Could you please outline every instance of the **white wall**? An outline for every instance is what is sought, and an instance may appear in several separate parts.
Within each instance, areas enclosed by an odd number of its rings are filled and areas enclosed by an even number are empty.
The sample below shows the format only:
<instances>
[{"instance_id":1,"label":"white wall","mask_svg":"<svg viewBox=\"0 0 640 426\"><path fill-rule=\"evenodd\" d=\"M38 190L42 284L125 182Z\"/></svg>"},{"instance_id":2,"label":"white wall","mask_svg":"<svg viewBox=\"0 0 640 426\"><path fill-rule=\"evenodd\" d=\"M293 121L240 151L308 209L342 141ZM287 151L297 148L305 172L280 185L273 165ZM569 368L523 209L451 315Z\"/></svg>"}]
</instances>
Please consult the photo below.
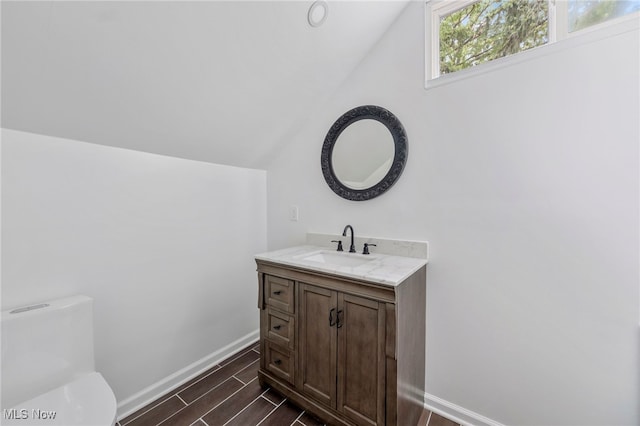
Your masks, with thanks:
<instances>
[{"instance_id":1,"label":"white wall","mask_svg":"<svg viewBox=\"0 0 640 426\"><path fill-rule=\"evenodd\" d=\"M253 254L266 250L266 172L186 160L2 129L2 309L79 293L94 297L96 366L110 384L120 403L193 363L256 331L258 327L257 292Z\"/></svg>"},{"instance_id":2,"label":"white wall","mask_svg":"<svg viewBox=\"0 0 640 426\"><path fill-rule=\"evenodd\" d=\"M518 425L639 425L639 200L639 36L637 30L554 53L437 88L423 90L423 3L414 2L328 104L318 108L303 128L268 169L268 230L270 250L304 242L305 231L337 233L349 222L359 235L429 240L426 389L429 404L445 403L439 407L448 414L464 418L463 408L471 411L471 418ZM320 167L320 150L328 128L345 110L369 103L387 107L404 123L409 139L409 161L399 182L386 194L368 202L352 202L338 198L324 183ZM290 205L299 205L300 222L289 222L287 212Z\"/></svg>"}]
</instances>

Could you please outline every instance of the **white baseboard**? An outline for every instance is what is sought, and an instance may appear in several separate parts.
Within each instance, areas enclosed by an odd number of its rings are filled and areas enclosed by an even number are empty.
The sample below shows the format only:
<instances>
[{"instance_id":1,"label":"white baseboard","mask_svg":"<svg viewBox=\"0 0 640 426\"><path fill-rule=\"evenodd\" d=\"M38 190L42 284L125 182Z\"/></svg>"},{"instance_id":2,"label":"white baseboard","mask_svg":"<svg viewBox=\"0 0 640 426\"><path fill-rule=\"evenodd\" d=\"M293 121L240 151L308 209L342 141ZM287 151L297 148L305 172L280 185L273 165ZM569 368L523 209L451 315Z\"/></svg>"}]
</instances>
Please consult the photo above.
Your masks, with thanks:
<instances>
[{"instance_id":1,"label":"white baseboard","mask_svg":"<svg viewBox=\"0 0 640 426\"><path fill-rule=\"evenodd\" d=\"M153 401L157 399L188 381L249 345L259 340L259 330L255 330L224 347L165 378L151 385L130 397L122 401L118 402L117 409L119 421Z\"/></svg>"},{"instance_id":2,"label":"white baseboard","mask_svg":"<svg viewBox=\"0 0 640 426\"><path fill-rule=\"evenodd\" d=\"M464 408L445 400L425 392L424 401L425 408L431 411L441 415L464 426L504 426L503 424L483 416L470 410Z\"/></svg>"}]
</instances>

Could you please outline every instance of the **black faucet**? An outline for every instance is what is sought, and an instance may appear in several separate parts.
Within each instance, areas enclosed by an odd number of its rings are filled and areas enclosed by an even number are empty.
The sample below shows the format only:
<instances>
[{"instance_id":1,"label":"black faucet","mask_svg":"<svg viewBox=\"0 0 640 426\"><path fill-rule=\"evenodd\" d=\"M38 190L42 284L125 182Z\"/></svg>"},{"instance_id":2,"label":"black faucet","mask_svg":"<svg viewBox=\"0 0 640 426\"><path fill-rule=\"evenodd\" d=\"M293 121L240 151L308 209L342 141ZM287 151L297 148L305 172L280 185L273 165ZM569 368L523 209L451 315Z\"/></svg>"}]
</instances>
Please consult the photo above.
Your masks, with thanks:
<instances>
[{"instance_id":1,"label":"black faucet","mask_svg":"<svg viewBox=\"0 0 640 426\"><path fill-rule=\"evenodd\" d=\"M351 242L349 252L351 253L355 253L356 251L354 243L354 231L352 226L351 225L347 225L344 229L342 235L346 237L347 235L347 230L350 229L351 233Z\"/></svg>"}]
</instances>

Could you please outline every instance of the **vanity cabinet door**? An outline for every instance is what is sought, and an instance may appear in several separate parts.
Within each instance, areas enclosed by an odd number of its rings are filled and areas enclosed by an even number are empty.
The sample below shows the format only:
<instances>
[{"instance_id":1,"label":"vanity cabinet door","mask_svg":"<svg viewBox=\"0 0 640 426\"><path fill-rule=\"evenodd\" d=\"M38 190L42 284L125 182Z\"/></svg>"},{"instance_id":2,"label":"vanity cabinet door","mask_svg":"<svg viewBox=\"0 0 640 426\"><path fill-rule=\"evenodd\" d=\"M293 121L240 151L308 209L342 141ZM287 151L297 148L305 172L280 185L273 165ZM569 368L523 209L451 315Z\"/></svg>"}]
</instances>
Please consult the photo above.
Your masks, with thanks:
<instances>
[{"instance_id":1,"label":"vanity cabinet door","mask_svg":"<svg viewBox=\"0 0 640 426\"><path fill-rule=\"evenodd\" d=\"M337 377L337 409L358 424L365 425L385 425L385 337L386 329L385 312L386 308L384 303L348 294L338 293L338 319L337 332L338 336Z\"/></svg>"},{"instance_id":2,"label":"vanity cabinet door","mask_svg":"<svg viewBox=\"0 0 640 426\"><path fill-rule=\"evenodd\" d=\"M337 340L335 324L337 320L337 292L307 284L300 283L299 288L298 350L299 362L299 373L297 377L296 387L305 394L332 408L336 408L336 352Z\"/></svg>"},{"instance_id":3,"label":"vanity cabinet door","mask_svg":"<svg viewBox=\"0 0 640 426\"><path fill-rule=\"evenodd\" d=\"M385 425L385 336L386 331L385 304L372 300L307 284L299 284L299 363L300 373L297 378L297 387L305 394L339 411L359 425Z\"/></svg>"}]
</instances>

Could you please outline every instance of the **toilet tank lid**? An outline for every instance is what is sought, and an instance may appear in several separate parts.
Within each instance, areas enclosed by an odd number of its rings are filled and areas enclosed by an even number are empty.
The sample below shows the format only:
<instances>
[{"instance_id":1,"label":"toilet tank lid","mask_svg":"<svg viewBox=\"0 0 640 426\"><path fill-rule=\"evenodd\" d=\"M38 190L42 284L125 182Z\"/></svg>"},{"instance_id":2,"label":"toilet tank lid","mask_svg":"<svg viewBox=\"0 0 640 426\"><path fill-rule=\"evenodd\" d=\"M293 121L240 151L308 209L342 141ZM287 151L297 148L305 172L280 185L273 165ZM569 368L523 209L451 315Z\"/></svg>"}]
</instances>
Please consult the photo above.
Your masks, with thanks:
<instances>
[{"instance_id":1,"label":"toilet tank lid","mask_svg":"<svg viewBox=\"0 0 640 426\"><path fill-rule=\"evenodd\" d=\"M78 295L69 297L35 303L16 307L2 311L2 322L9 321L21 318L36 316L49 312L52 310L59 310L69 308L71 306L94 302L92 298L84 295Z\"/></svg>"}]
</instances>

